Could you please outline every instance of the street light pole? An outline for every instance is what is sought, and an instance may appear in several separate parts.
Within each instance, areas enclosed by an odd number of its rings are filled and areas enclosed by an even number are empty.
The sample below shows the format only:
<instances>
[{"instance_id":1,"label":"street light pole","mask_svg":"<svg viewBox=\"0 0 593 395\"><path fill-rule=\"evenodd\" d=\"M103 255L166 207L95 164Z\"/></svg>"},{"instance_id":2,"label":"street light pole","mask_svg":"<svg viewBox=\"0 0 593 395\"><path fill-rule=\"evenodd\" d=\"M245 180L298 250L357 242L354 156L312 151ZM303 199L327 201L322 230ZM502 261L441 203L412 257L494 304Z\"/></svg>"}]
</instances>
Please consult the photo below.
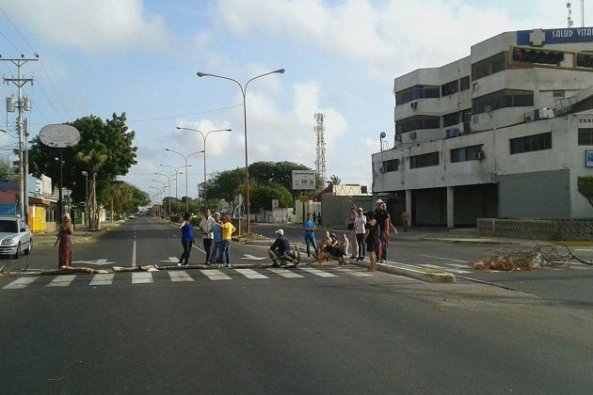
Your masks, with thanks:
<instances>
[{"instance_id":1,"label":"street light pole","mask_svg":"<svg viewBox=\"0 0 593 395\"><path fill-rule=\"evenodd\" d=\"M244 135L245 143L245 175L246 197L246 206L247 224L246 229L247 233L250 233L250 193L248 161L248 150L247 127L246 97L247 88L250 82L254 80L268 75L277 73L281 74L285 72L284 68L272 71L250 78L243 86L239 81L232 78L220 75L200 72L196 72L198 77L202 77L207 76L224 79L234 82L239 86L242 94L243 100Z\"/></svg>"},{"instance_id":2,"label":"street light pole","mask_svg":"<svg viewBox=\"0 0 593 395\"><path fill-rule=\"evenodd\" d=\"M171 152L175 153L179 155L184 159L185 166L185 178L186 183L185 187L186 191L185 196L186 194L186 212L189 212L189 207L188 209L189 204L188 185L188 158L191 156L196 155L194 154L204 153L204 150L199 151L189 154L185 155L179 152L169 148L165 148L165 150Z\"/></svg>"},{"instance_id":3,"label":"street light pole","mask_svg":"<svg viewBox=\"0 0 593 395\"><path fill-rule=\"evenodd\" d=\"M206 166L206 140L208 136L212 133L225 131L227 132L231 132L231 128L225 129L221 129L213 130L209 131L204 134L202 131L195 129L183 127L175 127L179 130L184 130L196 132L202 136L203 140L203 149L204 153L203 164L203 170L204 176L203 180L204 196L204 200L207 207L208 205L207 201L206 188L207 175Z\"/></svg>"},{"instance_id":4,"label":"street light pole","mask_svg":"<svg viewBox=\"0 0 593 395\"><path fill-rule=\"evenodd\" d=\"M85 178L85 222L87 226L87 230L88 228L88 220L89 222L88 213L88 172L86 171L81 171L81 173ZM113 213L111 213L112 218L113 217Z\"/></svg>"},{"instance_id":5,"label":"street light pole","mask_svg":"<svg viewBox=\"0 0 593 395\"><path fill-rule=\"evenodd\" d=\"M178 172L178 168L177 168L173 166L162 164L159 165L162 167L168 167L173 169L175 173L174 176L175 174L176 188L175 186L176 194L175 196L177 200L178 199L178 195L177 180L178 174L183 174L183 172Z\"/></svg>"}]
</instances>

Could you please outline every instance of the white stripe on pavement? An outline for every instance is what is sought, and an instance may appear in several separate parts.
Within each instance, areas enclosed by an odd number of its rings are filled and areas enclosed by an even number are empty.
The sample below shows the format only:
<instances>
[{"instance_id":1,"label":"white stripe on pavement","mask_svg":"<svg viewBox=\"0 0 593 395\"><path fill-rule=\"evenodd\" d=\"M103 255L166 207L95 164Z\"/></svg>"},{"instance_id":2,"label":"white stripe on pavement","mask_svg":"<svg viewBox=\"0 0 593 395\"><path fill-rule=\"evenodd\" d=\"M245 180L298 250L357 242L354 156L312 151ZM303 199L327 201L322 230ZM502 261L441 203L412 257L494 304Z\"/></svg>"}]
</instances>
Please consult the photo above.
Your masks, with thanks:
<instances>
[{"instance_id":1,"label":"white stripe on pavement","mask_svg":"<svg viewBox=\"0 0 593 395\"><path fill-rule=\"evenodd\" d=\"M219 270L215 269L209 269L207 270L202 270L201 273L203 274L211 280L231 280L231 277Z\"/></svg>"},{"instance_id":2,"label":"white stripe on pavement","mask_svg":"<svg viewBox=\"0 0 593 395\"><path fill-rule=\"evenodd\" d=\"M3 289L22 289L26 287L37 279L36 277L22 277L15 280L3 287Z\"/></svg>"},{"instance_id":3,"label":"white stripe on pavement","mask_svg":"<svg viewBox=\"0 0 593 395\"><path fill-rule=\"evenodd\" d=\"M321 277L337 277L337 276L331 273L322 271L322 270L317 269L313 268L300 268L300 270L304 271L311 274Z\"/></svg>"},{"instance_id":4,"label":"white stripe on pavement","mask_svg":"<svg viewBox=\"0 0 593 395\"><path fill-rule=\"evenodd\" d=\"M344 268L336 268L333 270L340 272L346 273L353 276L361 277L365 277L372 276L373 274L369 272L365 272L353 270L354 269Z\"/></svg>"},{"instance_id":5,"label":"white stripe on pavement","mask_svg":"<svg viewBox=\"0 0 593 395\"><path fill-rule=\"evenodd\" d=\"M187 272L183 271L168 271L169 276L172 282L189 282L194 281L194 280Z\"/></svg>"},{"instance_id":6,"label":"white stripe on pavement","mask_svg":"<svg viewBox=\"0 0 593 395\"><path fill-rule=\"evenodd\" d=\"M256 270L248 269L235 269L235 271L241 274L247 278L250 279L268 279L268 277L255 271Z\"/></svg>"},{"instance_id":7,"label":"white stripe on pavement","mask_svg":"<svg viewBox=\"0 0 593 395\"><path fill-rule=\"evenodd\" d=\"M429 264L419 264L419 266L425 267L431 269L432 269L460 274L467 274L472 272L465 270L454 269L452 268Z\"/></svg>"},{"instance_id":8,"label":"white stripe on pavement","mask_svg":"<svg viewBox=\"0 0 593 395\"><path fill-rule=\"evenodd\" d=\"M132 284L145 283L152 283L153 281L152 273L148 272L141 272L137 273L132 273Z\"/></svg>"},{"instance_id":9,"label":"white stripe on pavement","mask_svg":"<svg viewBox=\"0 0 593 395\"><path fill-rule=\"evenodd\" d=\"M107 274L98 274L94 275L89 285L92 286L111 285L113 282L115 274L111 273Z\"/></svg>"},{"instance_id":10,"label":"white stripe on pavement","mask_svg":"<svg viewBox=\"0 0 593 395\"><path fill-rule=\"evenodd\" d=\"M76 275L60 275L56 277L55 277L52 281L45 286L49 287L62 287L69 286L72 282L75 279Z\"/></svg>"},{"instance_id":11,"label":"white stripe on pavement","mask_svg":"<svg viewBox=\"0 0 593 395\"><path fill-rule=\"evenodd\" d=\"M303 278L304 276L289 270L280 268L267 268L267 270L272 272L285 278Z\"/></svg>"}]
</instances>

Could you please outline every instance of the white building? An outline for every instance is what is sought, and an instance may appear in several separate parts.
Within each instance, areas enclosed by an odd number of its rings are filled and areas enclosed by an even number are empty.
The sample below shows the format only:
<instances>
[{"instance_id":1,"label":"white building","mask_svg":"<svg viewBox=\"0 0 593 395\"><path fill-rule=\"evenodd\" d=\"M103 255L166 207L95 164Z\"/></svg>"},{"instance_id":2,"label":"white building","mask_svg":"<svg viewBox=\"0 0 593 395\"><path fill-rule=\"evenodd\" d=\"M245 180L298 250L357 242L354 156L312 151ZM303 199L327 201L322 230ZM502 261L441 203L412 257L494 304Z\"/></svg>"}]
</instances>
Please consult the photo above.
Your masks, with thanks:
<instances>
[{"instance_id":1,"label":"white building","mask_svg":"<svg viewBox=\"0 0 593 395\"><path fill-rule=\"evenodd\" d=\"M442 67L417 70L394 79L395 102L393 147L373 154L373 193L386 201L393 217L400 218L401 211L408 211L414 225L475 226L477 218L553 218L572 219L593 217L593 209L577 189L578 176L593 176L593 40L593 28L564 28L560 29L506 32L472 46L470 55Z\"/></svg>"}]
</instances>

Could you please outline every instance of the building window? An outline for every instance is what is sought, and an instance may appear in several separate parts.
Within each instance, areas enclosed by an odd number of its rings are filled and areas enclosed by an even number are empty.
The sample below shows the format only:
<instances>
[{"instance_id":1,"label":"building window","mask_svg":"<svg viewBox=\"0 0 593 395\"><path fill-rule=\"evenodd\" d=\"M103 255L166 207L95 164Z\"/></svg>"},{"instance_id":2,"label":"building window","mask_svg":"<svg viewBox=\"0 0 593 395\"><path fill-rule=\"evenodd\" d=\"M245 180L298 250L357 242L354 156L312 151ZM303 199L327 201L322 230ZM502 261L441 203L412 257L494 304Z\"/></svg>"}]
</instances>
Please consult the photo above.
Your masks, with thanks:
<instances>
[{"instance_id":1,"label":"building window","mask_svg":"<svg viewBox=\"0 0 593 395\"><path fill-rule=\"evenodd\" d=\"M382 165L383 172L389 172L398 171L399 169L400 159L393 159L391 160L384 161L383 160Z\"/></svg>"},{"instance_id":2,"label":"building window","mask_svg":"<svg viewBox=\"0 0 593 395\"><path fill-rule=\"evenodd\" d=\"M593 128L579 128L578 131L578 145L593 145Z\"/></svg>"},{"instance_id":3,"label":"building window","mask_svg":"<svg viewBox=\"0 0 593 395\"><path fill-rule=\"evenodd\" d=\"M440 98L440 86L417 85L410 88L405 89L396 93L396 106L419 99Z\"/></svg>"},{"instance_id":4,"label":"building window","mask_svg":"<svg viewBox=\"0 0 593 395\"><path fill-rule=\"evenodd\" d=\"M529 107L533 106L534 100L532 91L514 90L506 89L479 97L473 100L472 111L474 115L502 108L513 107Z\"/></svg>"},{"instance_id":5,"label":"building window","mask_svg":"<svg viewBox=\"0 0 593 395\"><path fill-rule=\"evenodd\" d=\"M551 149L552 147L552 135L550 131L546 133L522 137L518 138L510 139L510 153L515 154L536 151Z\"/></svg>"},{"instance_id":6,"label":"building window","mask_svg":"<svg viewBox=\"0 0 593 395\"><path fill-rule=\"evenodd\" d=\"M464 76L466 77L461 78L460 83L460 91L468 90L470 87L470 77L468 76Z\"/></svg>"},{"instance_id":7,"label":"building window","mask_svg":"<svg viewBox=\"0 0 593 395\"><path fill-rule=\"evenodd\" d=\"M472 80L475 81L479 79L487 76L507 69L507 52L505 51L492 56L477 62L471 65L472 72Z\"/></svg>"},{"instance_id":8,"label":"building window","mask_svg":"<svg viewBox=\"0 0 593 395\"><path fill-rule=\"evenodd\" d=\"M483 145L474 145L476 146L471 146L454 149L450 150L451 158L451 162L455 163L456 162L461 162L473 160L481 160L483 157Z\"/></svg>"},{"instance_id":9,"label":"building window","mask_svg":"<svg viewBox=\"0 0 593 395\"><path fill-rule=\"evenodd\" d=\"M443 116L443 127L447 127L459 124L460 122L460 112L456 112L448 114L447 114Z\"/></svg>"},{"instance_id":10,"label":"building window","mask_svg":"<svg viewBox=\"0 0 593 395\"><path fill-rule=\"evenodd\" d=\"M424 154L412 156L410 158L410 168L418 168L434 166L439 166L439 152L433 152L431 153Z\"/></svg>"},{"instance_id":11,"label":"building window","mask_svg":"<svg viewBox=\"0 0 593 395\"><path fill-rule=\"evenodd\" d=\"M436 129L440 128L440 117L436 116L415 116L403 119L396 122L396 133L399 135L413 131L417 130L430 129Z\"/></svg>"},{"instance_id":12,"label":"building window","mask_svg":"<svg viewBox=\"0 0 593 395\"><path fill-rule=\"evenodd\" d=\"M454 80L441 86L441 96L443 97L448 96L455 93L459 91L459 82L458 80Z\"/></svg>"}]
</instances>

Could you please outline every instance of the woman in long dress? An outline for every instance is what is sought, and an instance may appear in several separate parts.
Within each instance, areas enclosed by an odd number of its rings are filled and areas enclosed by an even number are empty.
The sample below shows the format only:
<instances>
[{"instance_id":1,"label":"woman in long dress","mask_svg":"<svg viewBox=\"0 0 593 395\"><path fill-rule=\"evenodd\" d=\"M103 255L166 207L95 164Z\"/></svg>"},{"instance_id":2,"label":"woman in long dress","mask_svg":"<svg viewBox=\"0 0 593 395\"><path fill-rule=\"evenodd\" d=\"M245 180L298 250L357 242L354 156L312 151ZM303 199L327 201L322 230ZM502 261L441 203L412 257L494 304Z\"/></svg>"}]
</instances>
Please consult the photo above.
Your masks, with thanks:
<instances>
[{"instance_id":1,"label":"woman in long dress","mask_svg":"<svg viewBox=\"0 0 593 395\"><path fill-rule=\"evenodd\" d=\"M58 257L59 261L58 268L61 269L67 267L71 267L72 261L72 240L71 236L73 232L73 227L70 216L66 213L63 217L62 222L58 230L58 233L56 241L56 245L59 245L58 250Z\"/></svg>"}]
</instances>

